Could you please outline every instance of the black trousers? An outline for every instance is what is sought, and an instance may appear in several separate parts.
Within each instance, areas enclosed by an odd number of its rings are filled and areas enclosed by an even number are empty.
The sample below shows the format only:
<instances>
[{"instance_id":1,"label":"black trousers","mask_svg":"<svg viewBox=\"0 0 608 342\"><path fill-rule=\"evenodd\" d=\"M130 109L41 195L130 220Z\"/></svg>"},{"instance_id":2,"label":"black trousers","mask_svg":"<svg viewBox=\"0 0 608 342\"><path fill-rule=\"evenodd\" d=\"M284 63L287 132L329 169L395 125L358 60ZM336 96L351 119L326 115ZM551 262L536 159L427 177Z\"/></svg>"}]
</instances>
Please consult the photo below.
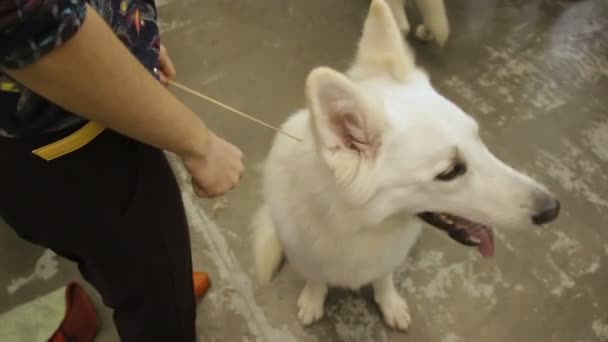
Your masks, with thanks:
<instances>
[{"instance_id":1,"label":"black trousers","mask_svg":"<svg viewBox=\"0 0 608 342\"><path fill-rule=\"evenodd\" d=\"M114 321L122 341L180 341L195 342L195 301L193 287L189 234L180 192L173 173L163 152L110 131L105 131L88 145L72 153L51 161L46 161L32 154L32 150L65 136L66 132L34 139L12 139L0 138L0 214L21 237L33 243L50 249L60 255L77 263L82 276L98 290L107 306L114 310Z\"/></svg>"}]
</instances>

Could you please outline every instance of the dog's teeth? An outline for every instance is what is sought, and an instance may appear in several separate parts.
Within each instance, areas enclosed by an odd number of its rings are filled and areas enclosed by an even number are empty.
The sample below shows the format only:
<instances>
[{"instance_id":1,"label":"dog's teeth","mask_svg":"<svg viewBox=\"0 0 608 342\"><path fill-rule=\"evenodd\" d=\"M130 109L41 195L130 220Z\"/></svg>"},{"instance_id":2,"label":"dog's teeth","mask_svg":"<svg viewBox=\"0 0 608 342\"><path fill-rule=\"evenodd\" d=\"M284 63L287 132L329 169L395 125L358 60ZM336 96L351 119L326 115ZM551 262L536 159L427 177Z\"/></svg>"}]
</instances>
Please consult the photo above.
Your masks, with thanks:
<instances>
[{"instance_id":1,"label":"dog's teeth","mask_svg":"<svg viewBox=\"0 0 608 342\"><path fill-rule=\"evenodd\" d=\"M474 243L476 244L480 244L481 242L481 240L479 238L471 236L470 238L469 236L469 240Z\"/></svg>"}]
</instances>

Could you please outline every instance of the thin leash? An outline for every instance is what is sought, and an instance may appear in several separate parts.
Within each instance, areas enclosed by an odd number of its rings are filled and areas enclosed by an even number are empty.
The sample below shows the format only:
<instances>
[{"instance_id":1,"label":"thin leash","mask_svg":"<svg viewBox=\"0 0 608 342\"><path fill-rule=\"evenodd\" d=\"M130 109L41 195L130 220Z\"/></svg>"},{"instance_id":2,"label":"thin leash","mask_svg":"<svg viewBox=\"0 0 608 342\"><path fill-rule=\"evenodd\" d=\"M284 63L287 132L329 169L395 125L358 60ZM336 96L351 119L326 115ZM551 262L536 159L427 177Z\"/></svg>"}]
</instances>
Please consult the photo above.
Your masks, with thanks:
<instances>
[{"instance_id":1,"label":"thin leash","mask_svg":"<svg viewBox=\"0 0 608 342\"><path fill-rule=\"evenodd\" d=\"M250 115L236 109L221 102L201 93L194 90L186 86L171 80L169 80L168 83L173 86L181 90L203 99L236 114L249 120L260 125L273 130L297 141L302 142L300 138L294 136L280 129L269 124Z\"/></svg>"}]
</instances>

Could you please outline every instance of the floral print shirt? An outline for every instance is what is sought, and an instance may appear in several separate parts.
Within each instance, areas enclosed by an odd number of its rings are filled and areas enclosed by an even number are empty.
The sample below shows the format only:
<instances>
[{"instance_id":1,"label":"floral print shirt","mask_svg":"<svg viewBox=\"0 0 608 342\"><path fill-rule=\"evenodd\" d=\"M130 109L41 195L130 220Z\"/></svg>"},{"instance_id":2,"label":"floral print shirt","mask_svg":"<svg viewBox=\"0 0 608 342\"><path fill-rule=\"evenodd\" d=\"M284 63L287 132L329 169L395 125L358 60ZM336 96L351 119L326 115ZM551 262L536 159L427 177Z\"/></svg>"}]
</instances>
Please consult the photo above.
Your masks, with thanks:
<instances>
[{"instance_id":1,"label":"floral print shirt","mask_svg":"<svg viewBox=\"0 0 608 342\"><path fill-rule=\"evenodd\" d=\"M32 64L73 37L79 30L87 14L87 2L100 14L118 37L151 73L157 65L160 43L156 8L153 0L77 0L0 0L0 137L8 137L15 138L36 136L84 124L87 120L52 103L10 79L2 70L19 68Z\"/></svg>"}]
</instances>

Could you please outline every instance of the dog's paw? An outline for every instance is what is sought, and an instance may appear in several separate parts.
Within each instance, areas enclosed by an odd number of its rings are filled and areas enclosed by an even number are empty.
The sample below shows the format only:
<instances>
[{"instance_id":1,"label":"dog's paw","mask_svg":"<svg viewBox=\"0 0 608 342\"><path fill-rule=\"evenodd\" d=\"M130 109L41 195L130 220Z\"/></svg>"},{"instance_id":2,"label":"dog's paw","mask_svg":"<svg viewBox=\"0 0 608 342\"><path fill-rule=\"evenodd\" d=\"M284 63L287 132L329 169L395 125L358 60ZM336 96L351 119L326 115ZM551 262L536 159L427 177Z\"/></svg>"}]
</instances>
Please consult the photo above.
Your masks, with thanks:
<instances>
[{"instance_id":1,"label":"dog's paw","mask_svg":"<svg viewBox=\"0 0 608 342\"><path fill-rule=\"evenodd\" d=\"M423 24L419 24L421 25L418 25L415 31L415 35L419 40L426 41L431 41L433 40L433 36L430 30L428 30Z\"/></svg>"},{"instance_id":2,"label":"dog's paw","mask_svg":"<svg viewBox=\"0 0 608 342\"><path fill-rule=\"evenodd\" d=\"M408 22L406 18L404 21L397 21L398 27L402 34L402 35L406 36L409 34L410 28L409 22Z\"/></svg>"},{"instance_id":3,"label":"dog's paw","mask_svg":"<svg viewBox=\"0 0 608 342\"><path fill-rule=\"evenodd\" d=\"M405 331L409 328L412 320L410 314L408 304L400 295L395 292L383 298L377 299L378 304L383 314L386 324L395 329Z\"/></svg>"},{"instance_id":4,"label":"dog's paw","mask_svg":"<svg viewBox=\"0 0 608 342\"><path fill-rule=\"evenodd\" d=\"M440 46L444 46L448 38L449 34L449 28L440 26L432 30L423 24L421 24L416 27L415 34L416 38L422 41L436 41Z\"/></svg>"},{"instance_id":5,"label":"dog's paw","mask_svg":"<svg viewBox=\"0 0 608 342\"><path fill-rule=\"evenodd\" d=\"M398 11L394 13L394 16L399 29L402 33L403 35L407 35L409 33L410 29L410 25L406 15L404 11Z\"/></svg>"},{"instance_id":6,"label":"dog's paw","mask_svg":"<svg viewBox=\"0 0 608 342\"><path fill-rule=\"evenodd\" d=\"M317 321L323 317L324 303L327 292L327 286L322 283L311 282L307 282L300 295L298 301L298 317L301 323L306 326L311 324Z\"/></svg>"},{"instance_id":7,"label":"dog's paw","mask_svg":"<svg viewBox=\"0 0 608 342\"><path fill-rule=\"evenodd\" d=\"M298 302L298 317L301 323L305 326L311 325L322 318L324 313L324 296L320 296L304 289L300 295Z\"/></svg>"}]
</instances>

